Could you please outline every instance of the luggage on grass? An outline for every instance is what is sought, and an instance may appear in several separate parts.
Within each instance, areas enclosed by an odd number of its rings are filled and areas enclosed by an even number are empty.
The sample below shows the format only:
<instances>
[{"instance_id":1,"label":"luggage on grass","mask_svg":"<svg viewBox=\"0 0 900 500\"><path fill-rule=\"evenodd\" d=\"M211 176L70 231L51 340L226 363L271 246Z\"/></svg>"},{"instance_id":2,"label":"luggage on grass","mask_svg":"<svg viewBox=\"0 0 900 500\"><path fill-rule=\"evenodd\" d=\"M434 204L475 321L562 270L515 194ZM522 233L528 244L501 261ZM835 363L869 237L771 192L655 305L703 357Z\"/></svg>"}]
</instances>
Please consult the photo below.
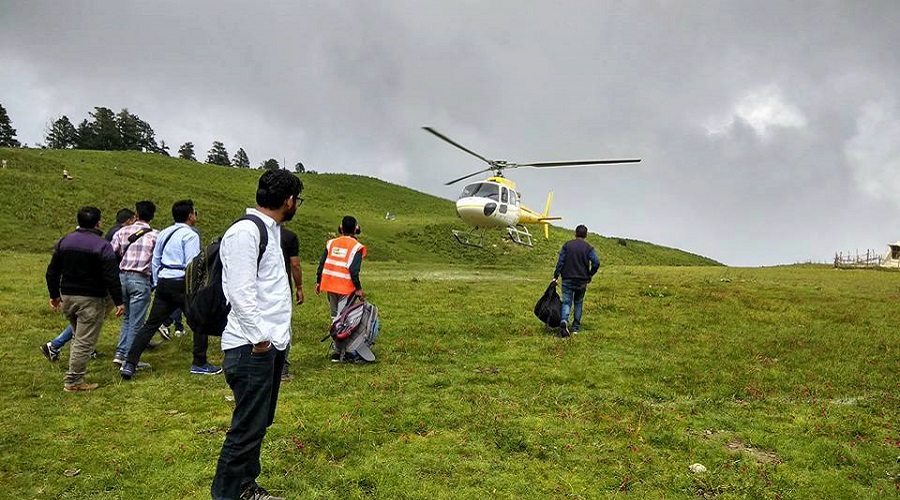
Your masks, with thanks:
<instances>
[{"instance_id":1,"label":"luggage on grass","mask_svg":"<svg viewBox=\"0 0 900 500\"><path fill-rule=\"evenodd\" d=\"M559 327L561 319L561 314L562 302L560 297L556 290L556 287L552 282L547 288L543 295L537 302L534 308L534 314L544 323L549 327L554 328Z\"/></svg>"}]
</instances>

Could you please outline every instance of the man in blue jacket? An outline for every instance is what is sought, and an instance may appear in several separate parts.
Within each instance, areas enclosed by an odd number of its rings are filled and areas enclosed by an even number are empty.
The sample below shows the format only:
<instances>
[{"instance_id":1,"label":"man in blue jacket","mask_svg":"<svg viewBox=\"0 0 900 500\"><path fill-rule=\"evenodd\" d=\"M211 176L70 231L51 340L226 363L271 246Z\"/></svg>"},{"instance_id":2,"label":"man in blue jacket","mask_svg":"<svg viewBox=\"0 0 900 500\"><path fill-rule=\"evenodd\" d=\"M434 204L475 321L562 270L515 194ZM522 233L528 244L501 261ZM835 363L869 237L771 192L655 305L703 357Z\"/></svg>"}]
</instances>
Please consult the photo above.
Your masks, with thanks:
<instances>
[{"instance_id":1,"label":"man in blue jacket","mask_svg":"<svg viewBox=\"0 0 900 500\"><path fill-rule=\"evenodd\" d=\"M567 337L571 334L568 325L568 317L574 301L574 320L572 324L572 332L578 333L580 329L584 298L588 284L599 269L600 261L593 247L585 241L588 231L585 225L578 225L575 230L575 238L565 243L560 250L552 284L556 285L561 275L563 280L561 298L562 302L561 319L559 330L559 337Z\"/></svg>"}]
</instances>

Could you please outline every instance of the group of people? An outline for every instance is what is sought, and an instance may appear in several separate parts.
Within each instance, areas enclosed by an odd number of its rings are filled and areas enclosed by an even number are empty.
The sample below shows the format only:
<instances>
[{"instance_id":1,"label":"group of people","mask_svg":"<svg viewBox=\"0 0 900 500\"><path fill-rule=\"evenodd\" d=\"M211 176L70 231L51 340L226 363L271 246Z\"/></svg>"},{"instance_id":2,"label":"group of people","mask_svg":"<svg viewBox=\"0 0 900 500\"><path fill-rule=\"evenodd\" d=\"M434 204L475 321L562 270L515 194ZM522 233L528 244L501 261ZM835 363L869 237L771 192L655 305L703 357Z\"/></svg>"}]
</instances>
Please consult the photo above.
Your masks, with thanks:
<instances>
[{"instance_id":1,"label":"group of people","mask_svg":"<svg viewBox=\"0 0 900 500\"><path fill-rule=\"evenodd\" d=\"M291 338L292 305L304 303L298 239L282 225L292 219L301 203L302 181L289 171L267 171L259 178L255 207L245 211L261 221L269 243L258 256L262 235L255 222L244 218L232 224L221 238L219 251L222 267L222 290L231 307L220 343L224 354L223 369L207 361L208 337L194 333L191 374L223 374L235 398L231 424L223 443L211 489L213 499L278 500L255 482L261 471L260 450L267 429L273 422L281 382L286 374ZM57 242L46 273L51 308L63 311L71 326L71 350L63 389L68 392L90 391L99 386L84 379L111 302L122 324L114 358L123 379L130 380L141 366L140 358L156 331L184 305L186 265L201 252L200 236L194 228L199 213L191 200L180 200L171 207L174 224L158 232L150 227L157 207L150 201L137 202L134 212L121 211L107 241L101 230L101 211L95 207L82 207L77 214L78 228ZM365 298L358 276L366 248L355 238L360 232L356 218L345 216L339 229L340 235L328 241L316 274L316 294L326 291L333 320L354 296ZM59 359L59 347L53 340L40 348L51 361Z\"/></svg>"},{"instance_id":2,"label":"group of people","mask_svg":"<svg viewBox=\"0 0 900 500\"><path fill-rule=\"evenodd\" d=\"M255 207L245 211L262 225L244 217L231 225L222 237L218 251L222 266L222 290L231 307L220 343L224 354L223 369L207 361L208 337L194 333L191 374L223 374L233 393L235 405L217 464L211 488L212 499L278 500L255 482L261 473L260 451L268 427L272 425L291 343L292 305L304 303L297 236L284 228L302 203L302 181L289 171L276 170L263 173L258 182ZM104 239L101 229L101 211L95 207L82 207L77 214L78 228L57 242L46 275L51 307L64 313L71 326L71 353L63 387L66 392L95 390L99 384L86 382L85 375L111 302L122 323L114 359L124 380L131 379L140 366L140 358L156 331L182 307L185 297L185 267L201 250L200 236L194 227L199 215L191 200L180 200L171 207L174 224L158 232L150 226L157 207L150 201L137 202L135 211L119 211L117 222ZM367 251L357 238L361 230L355 218L346 215L338 228L339 236L327 242L316 272L316 294L326 292L333 321L354 298L366 299L358 274ZM587 227L577 226L575 239L562 246L554 273L554 285L562 276L563 300L560 336L569 336L568 311L574 303L573 332L579 331L585 290L600 264L594 249L585 242ZM41 347L46 356L59 358L59 345L53 341ZM261 248L262 229L269 244Z\"/></svg>"}]
</instances>

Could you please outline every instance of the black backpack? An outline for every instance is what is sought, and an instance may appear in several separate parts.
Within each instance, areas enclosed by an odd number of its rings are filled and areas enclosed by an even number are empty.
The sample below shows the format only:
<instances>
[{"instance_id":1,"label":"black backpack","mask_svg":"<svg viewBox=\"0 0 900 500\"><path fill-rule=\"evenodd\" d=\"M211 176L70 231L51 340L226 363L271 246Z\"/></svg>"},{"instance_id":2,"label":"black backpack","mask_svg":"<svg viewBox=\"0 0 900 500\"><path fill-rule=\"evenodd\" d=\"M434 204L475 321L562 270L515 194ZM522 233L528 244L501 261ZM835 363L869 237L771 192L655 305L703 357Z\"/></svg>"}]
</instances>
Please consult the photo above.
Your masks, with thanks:
<instances>
[{"instance_id":1,"label":"black backpack","mask_svg":"<svg viewBox=\"0 0 900 500\"><path fill-rule=\"evenodd\" d=\"M549 327L555 328L559 326L561 319L561 314L562 302L560 297L556 290L556 286L551 283L547 288L543 295L537 302L534 308L534 314Z\"/></svg>"},{"instance_id":2,"label":"black backpack","mask_svg":"<svg viewBox=\"0 0 900 500\"><path fill-rule=\"evenodd\" d=\"M227 323L227 318L231 308L225 297L222 286L222 276L223 268L219 253L221 238L215 238L209 245L189 262L185 270L185 300L183 310L187 323L193 332L211 336L221 336ZM268 235L265 225L258 216L248 214L234 221L251 220L256 224L260 234L260 241L257 262L258 266L268 243Z\"/></svg>"}]
</instances>

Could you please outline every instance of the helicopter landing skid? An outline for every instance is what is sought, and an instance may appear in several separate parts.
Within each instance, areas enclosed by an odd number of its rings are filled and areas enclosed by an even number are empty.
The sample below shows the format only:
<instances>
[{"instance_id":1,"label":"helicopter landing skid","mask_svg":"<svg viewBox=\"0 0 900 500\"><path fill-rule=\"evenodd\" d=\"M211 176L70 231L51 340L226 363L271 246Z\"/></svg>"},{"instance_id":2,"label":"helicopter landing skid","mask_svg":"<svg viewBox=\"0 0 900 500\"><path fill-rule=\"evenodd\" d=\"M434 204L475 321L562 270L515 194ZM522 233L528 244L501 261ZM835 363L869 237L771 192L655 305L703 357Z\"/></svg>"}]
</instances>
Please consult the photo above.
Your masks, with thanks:
<instances>
[{"instance_id":1,"label":"helicopter landing skid","mask_svg":"<svg viewBox=\"0 0 900 500\"><path fill-rule=\"evenodd\" d=\"M474 228L468 231L452 230L453 235L460 244L470 246L481 248L483 247L484 237L484 230L481 229Z\"/></svg>"},{"instance_id":2,"label":"helicopter landing skid","mask_svg":"<svg viewBox=\"0 0 900 500\"><path fill-rule=\"evenodd\" d=\"M525 226L520 225L518 226L508 226L507 231L510 238L514 243L529 247L533 247L533 241L532 236Z\"/></svg>"}]
</instances>

